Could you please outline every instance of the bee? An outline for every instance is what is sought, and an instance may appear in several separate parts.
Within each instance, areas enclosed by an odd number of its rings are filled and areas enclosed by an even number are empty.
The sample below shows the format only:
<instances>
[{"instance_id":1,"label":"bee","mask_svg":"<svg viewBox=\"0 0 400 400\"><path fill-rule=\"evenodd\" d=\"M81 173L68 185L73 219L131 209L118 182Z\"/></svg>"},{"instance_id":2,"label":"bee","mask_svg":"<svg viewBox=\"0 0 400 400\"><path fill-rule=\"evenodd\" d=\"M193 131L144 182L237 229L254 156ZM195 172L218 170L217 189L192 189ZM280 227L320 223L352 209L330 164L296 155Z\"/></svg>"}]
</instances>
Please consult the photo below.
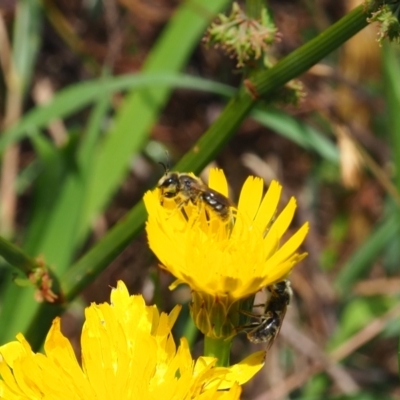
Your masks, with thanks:
<instances>
[{"instance_id":1,"label":"bee","mask_svg":"<svg viewBox=\"0 0 400 400\"><path fill-rule=\"evenodd\" d=\"M292 296L292 289L291 289L289 280L284 280L269 286L266 288L270 293L270 297L266 304L264 313L260 315L241 311L245 314L257 319L257 321L241 327L240 330L247 331L247 338L254 343L265 343L268 351L277 337L281 328L286 311Z\"/></svg>"},{"instance_id":2,"label":"bee","mask_svg":"<svg viewBox=\"0 0 400 400\"><path fill-rule=\"evenodd\" d=\"M200 207L205 204L206 210L206 214L208 217L207 209L219 216L223 222L233 218L233 210L237 208L232 201L220 193L210 188L199 178L186 173L169 172L166 168L165 175L158 181L158 187L160 190L162 198L174 199L179 209L181 209L187 220L187 216L182 208L190 203L193 205Z\"/></svg>"}]
</instances>

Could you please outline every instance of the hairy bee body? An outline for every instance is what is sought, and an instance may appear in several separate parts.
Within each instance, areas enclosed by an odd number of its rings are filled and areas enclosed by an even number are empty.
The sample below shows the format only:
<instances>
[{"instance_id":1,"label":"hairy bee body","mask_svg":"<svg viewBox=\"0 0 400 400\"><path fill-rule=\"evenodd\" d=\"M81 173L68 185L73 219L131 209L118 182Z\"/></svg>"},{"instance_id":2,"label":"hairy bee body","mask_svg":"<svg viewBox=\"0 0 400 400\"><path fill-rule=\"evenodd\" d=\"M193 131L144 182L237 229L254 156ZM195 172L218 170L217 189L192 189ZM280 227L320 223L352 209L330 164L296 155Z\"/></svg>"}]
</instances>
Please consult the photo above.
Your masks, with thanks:
<instances>
[{"instance_id":1,"label":"hairy bee body","mask_svg":"<svg viewBox=\"0 0 400 400\"><path fill-rule=\"evenodd\" d=\"M284 280L269 286L267 288L271 295L265 306L265 310L262 315L258 315L246 312L246 314L258 320L241 328L247 332L248 340L254 343L266 343L267 347L267 351L271 347L278 335L289 304L292 296L292 292L289 280Z\"/></svg>"},{"instance_id":2,"label":"hairy bee body","mask_svg":"<svg viewBox=\"0 0 400 400\"><path fill-rule=\"evenodd\" d=\"M210 188L199 178L186 173L168 172L158 181L158 187L161 192L161 197L174 199L178 207L181 208L189 203L200 206L200 205L204 204L208 210L210 210L219 216L223 220L229 219L232 215L232 208L236 207L229 199L220 193Z\"/></svg>"}]
</instances>

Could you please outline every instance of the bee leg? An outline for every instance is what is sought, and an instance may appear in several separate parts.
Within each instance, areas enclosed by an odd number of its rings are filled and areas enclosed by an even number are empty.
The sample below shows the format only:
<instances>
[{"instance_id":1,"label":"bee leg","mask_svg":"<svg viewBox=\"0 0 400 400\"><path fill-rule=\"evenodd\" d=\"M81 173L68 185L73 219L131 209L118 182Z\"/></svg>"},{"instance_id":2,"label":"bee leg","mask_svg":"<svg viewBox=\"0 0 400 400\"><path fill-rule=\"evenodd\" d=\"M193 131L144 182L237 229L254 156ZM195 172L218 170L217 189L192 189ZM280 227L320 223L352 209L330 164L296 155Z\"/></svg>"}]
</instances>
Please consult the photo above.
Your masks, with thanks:
<instances>
[{"instance_id":1,"label":"bee leg","mask_svg":"<svg viewBox=\"0 0 400 400\"><path fill-rule=\"evenodd\" d=\"M258 314L248 311L244 310L240 310L240 313L256 320L257 321L247 323L247 324L239 326L235 328L235 332L240 333L238 332L246 331L246 332L250 331L258 326L259 326L261 320L265 319L265 315L263 314Z\"/></svg>"},{"instance_id":2,"label":"bee leg","mask_svg":"<svg viewBox=\"0 0 400 400\"><path fill-rule=\"evenodd\" d=\"M240 310L241 315L242 314L256 319L259 320L263 317L263 314L258 314L254 313L244 310Z\"/></svg>"},{"instance_id":3,"label":"bee leg","mask_svg":"<svg viewBox=\"0 0 400 400\"><path fill-rule=\"evenodd\" d=\"M243 332L247 333L255 329L260 326L260 321L256 321L251 323L238 326L234 328L235 333L237 334Z\"/></svg>"},{"instance_id":4,"label":"bee leg","mask_svg":"<svg viewBox=\"0 0 400 400\"><path fill-rule=\"evenodd\" d=\"M179 203L177 201L177 210L178 208L187 222L189 219L189 218L184 208L188 203L188 200L184 200Z\"/></svg>"},{"instance_id":5,"label":"bee leg","mask_svg":"<svg viewBox=\"0 0 400 400\"><path fill-rule=\"evenodd\" d=\"M184 217L187 222L188 220L189 219L187 214L183 206L180 208L180 210Z\"/></svg>"},{"instance_id":6,"label":"bee leg","mask_svg":"<svg viewBox=\"0 0 400 400\"><path fill-rule=\"evenodd\" d=\"M275 292L274 291L274 285L270 285L265 288L271 293Z\"/></svg>"},{"instance_id":7,"label":"bee leg","mask_svg":"<svg viewBox=\"0 0 400 400\"><path fill-rule=\"evenodd\" d=\"M198 216L200 216L204 210L205 217L207 222L210 222L210 215L207 209L201 201L199 201L195 200L197 201L193 201L192 200L193 204L197 205L197 208Z\"/></svg>"}]
</instances>

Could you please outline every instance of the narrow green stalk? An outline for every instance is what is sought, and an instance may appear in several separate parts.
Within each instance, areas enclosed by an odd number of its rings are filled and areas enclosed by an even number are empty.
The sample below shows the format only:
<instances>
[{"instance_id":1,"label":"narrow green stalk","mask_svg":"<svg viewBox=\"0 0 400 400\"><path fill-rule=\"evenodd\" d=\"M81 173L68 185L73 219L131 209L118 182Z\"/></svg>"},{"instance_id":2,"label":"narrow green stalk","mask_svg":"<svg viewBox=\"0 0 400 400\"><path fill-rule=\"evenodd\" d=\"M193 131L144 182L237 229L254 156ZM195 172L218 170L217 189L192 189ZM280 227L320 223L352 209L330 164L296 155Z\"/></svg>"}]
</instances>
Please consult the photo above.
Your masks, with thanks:
<instances>
[{"instance_id":1,"label":"narrow green stalk","mask_svg":"<svg viewBox=\"0 0 400 400\"><path fill-rule=\"evenodd\" d=\"M30 281L33 286L40 292L42 291L42 280L45 275L52 281L51 290L57 297L54 304L57 303L61 303L63 300L60 290L60 285L59 280L52 270L48 268L44 262L35 259L29 256L20 248L0 236L0 256L2 257L12 266L19 269Z\"/></svg>"},{"instance_id":2,"label":"narrow green stalk","mask_svg":"<svg viewBox=\"0 0 400 400\"><path fill-rule=\"evenodd\" d=\"M228 367L230 364L230 352L232 341L232 339L228 340L224 339L215 339L205 336L204 341L204 356L213 357L217 358L218 360L216 365L222 367Z\"/></svg>"},{"instance_id":3,"label":"narrow green stalk","mask_svg":"<svg viewBox=\"0 0 400 400\"><path fill-rule=\"evenodd\" d=\"M302 74L353 36L358 32L368 25L367 19L368 15L364 13L364 6L359 6L346 15L341 19L316 37L282 59L270 70L259 73L252 81L255 92L260 96L270 96L275 90L283 85L290 80Z\"/></svg>"},{"instance_id":4,"label":"narrow green stalk","mask_svg":"<svg viewBox=\"0 0 400 400\"><path fill-rule=\"evenodd\" d=\"M38 268L38 264L36 260L30 257L26 254L18 247L0 236L0 255L12 266L17 268L23 272L27 276L37 268Z\"/></svg>"},{"instance_id":5,"label":"narrow green stalk","mask_svg":"<svg viewBox=\"0 0 400 400\"><path fill-rule=\"evenodd\" d=\"M400 128L400 117L398 112L400 104L400 86L398 78L398 70L400 63L397 50L393 46L385 45L383 56L384 56L383 63L384 77L386 81L386 100L388 116L389 120L387 122L387 129L390 136L391 150L397 173L394 175L394 181L399 192L400 190L400 134L399 136Z\"/></svg>"},{"instance_id":6,"label":"narrow green stalk","mask_svg":"<svg viewBox=\"0 0 400 400\"><path fill-rule=\"evenodd\" d=\"M192 348L198 335L199 331L195 324L194 323L192 318L187 318L183 332L182 336L186 338L189 344L189 347Z\"/></svg>"},{"instance_id":7,"label":"narrow green stalk","mask_svg":"<svg viewBox=\"0 0 400 400\"><path fill-rule=\"evenodd\" d=\"M108 266L111 261L132 241L132 239L142 232L146 217L147 217L143 201L140 201L136 206L99 241L96 245L79 259L63 276L61 280L64 295L67 302L71 301Z\"/></svg>"}]
</instances>

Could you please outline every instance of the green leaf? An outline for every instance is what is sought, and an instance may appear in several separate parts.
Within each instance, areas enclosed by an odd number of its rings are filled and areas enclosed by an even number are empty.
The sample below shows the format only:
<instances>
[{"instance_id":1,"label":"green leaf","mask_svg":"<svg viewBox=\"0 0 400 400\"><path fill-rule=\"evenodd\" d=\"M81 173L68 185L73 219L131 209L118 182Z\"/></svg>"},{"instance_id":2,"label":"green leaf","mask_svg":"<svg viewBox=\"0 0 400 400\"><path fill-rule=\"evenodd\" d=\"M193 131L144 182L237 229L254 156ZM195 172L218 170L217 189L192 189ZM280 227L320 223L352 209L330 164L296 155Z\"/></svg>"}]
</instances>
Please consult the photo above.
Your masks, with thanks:
<instances>
[{"instance_id":1,"label":"green leaf","mask_svg":"<svg viewBox=\"0 0 400 400\"><path fill-rule=\"evenodd\" d=\"M315 129L283 112L275 109L264 109L256 108L251 112L251 116L257 121L297 144L307 150L312 150L327 160L337 164L339 161L339 155L336 145L330 141L317 131Z\"/></svg>"},{"instance_id":2,"label":"green leaf","mask_svg":"<svg viewBox=\"0 0 400 400\"><path fill-rule=\"evenodd\" d=\"M40 1L36 0L21 0L17 2L17 9L13 32L13 65L16 71L19 83L23 93L25 93L30 84L33 71L42 37L41 33L43 16Z\"/></svg>"},{"instance_id":3,"label":"green leaf","mask_svg":"<svg viewBox=\"0 0 400 400\"><path fill-rule=\"evenodd\" d=\"M214 92L226 96L232 95L232 88L226 85L220 83L191 76L175 73L138 73L138 74L114 77L107 77L72 85L64 89L57 93L50 103L37 107L28 113L15 125L5 130L0 138L0 152L4 151L7 146L20 140L27 136L31 137L37 133L39 129L44 128L52 121L59 118L65 118L102 98L107 97L116 92L131 89L141 89L153 86L159 89L172 87Z\"/></svg>"},{"instance_id":4,"label":"green leaf","mask_svg":"<svg viewBox=\"0 0 400 400\"><path fill-rule=\"evenodd\" d=\"M398 219L390 216L375 228L375 229L363 243L352 255L342 268L335 281L335 286L338 292L343 295L349 293L352 285L358 280L366 275L376 259L382 252L388 242L399 236L399 230Z\"/></svg>"}]
</instances>

